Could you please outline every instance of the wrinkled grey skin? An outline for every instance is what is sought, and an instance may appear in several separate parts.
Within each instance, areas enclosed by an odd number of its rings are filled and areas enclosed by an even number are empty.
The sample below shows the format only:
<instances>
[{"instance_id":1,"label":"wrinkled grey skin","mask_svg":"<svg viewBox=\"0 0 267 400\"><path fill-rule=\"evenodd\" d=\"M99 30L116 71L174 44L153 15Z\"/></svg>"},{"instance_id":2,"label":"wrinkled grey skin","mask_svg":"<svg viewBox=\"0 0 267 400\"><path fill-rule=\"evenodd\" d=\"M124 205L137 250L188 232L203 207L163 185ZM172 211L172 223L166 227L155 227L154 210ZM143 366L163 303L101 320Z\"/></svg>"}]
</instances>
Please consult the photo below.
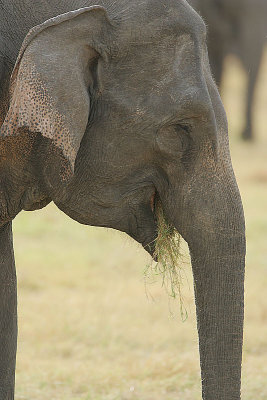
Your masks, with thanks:
<instances>
[{"instance_id":1,"label":"wrinkled grey skin","mask_svg":"<svg viewBox=\"0 0 267 400\"><path fill-rule=\"evenodd\" d=\"M154 196L160 197L166 217L184 237L190 247L195 286L203 394L205 400L240 400L240 380L242 349L245 239L242 204L230 161L226 116L209 68L205 39L205 24L184 0L98 1L105 9L96 8L63 17L59 14L95 3L76 0L62 2L23 0L19 1L0 0L1 25L1 162L0 219L1 223L0 350L0 400L13 399L16 343L16 281L12 242L11 221L22 209L31 210L42 207L51 201L72 218L84 224L110 227L126 232L152 253L157 230L153 208ZM34 30L27 38L11 80L11 90L9 96L7 90L11 74L24 38L29 29L55 16L59 17Z\"/></svg>"},{"instance_id":2,"label":"wrinkled grey skin","mask_svg":"<svg viewBox=\"0 0 267 400\"><path fill-rule=\"evenodd\" d=\"M189 2L200 14L204 19L208 26L208 45L211 67L215 80L219 86L221 85L224 59L228 54L233 53L239 58L247 73L248 78L248 82L246 102L246 121L245 128L242 133L242 138L246 140L253 140L253 121L252 116L254 95L260 66L264 47L267 36L267 0L190 0Z\"/></svg>"}]
</instances>

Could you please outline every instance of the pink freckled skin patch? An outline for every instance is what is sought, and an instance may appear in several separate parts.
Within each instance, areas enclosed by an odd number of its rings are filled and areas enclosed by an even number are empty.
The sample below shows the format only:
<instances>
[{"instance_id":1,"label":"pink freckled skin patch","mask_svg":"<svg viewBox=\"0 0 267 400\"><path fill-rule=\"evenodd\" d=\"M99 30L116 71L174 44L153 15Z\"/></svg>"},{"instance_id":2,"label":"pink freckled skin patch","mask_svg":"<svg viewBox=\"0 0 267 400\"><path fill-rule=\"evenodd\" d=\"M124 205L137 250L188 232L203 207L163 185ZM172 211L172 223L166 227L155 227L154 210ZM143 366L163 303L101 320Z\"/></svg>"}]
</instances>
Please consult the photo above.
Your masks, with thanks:
<instances>
[{"instance_id":1,"label":"pink freckled skin patch","mask_svg":"<svg viewBox=\"0 0 267 400\"><path fill-rule=\"evenodd\" d=\"M76 154L72 141L70 133L64 123L64 118L57 110L53 100L49 95L34 65L29 57L24 57L18 67L18 70L12 83L12 96L9 109L4 122L1 128L1 133L2 137L15 136L19 134L19 128L27 128L30 132L41 133L43 136L52 140L55 146L59 148L70 164L73 170Z\"/></svg>"}]
</instances>

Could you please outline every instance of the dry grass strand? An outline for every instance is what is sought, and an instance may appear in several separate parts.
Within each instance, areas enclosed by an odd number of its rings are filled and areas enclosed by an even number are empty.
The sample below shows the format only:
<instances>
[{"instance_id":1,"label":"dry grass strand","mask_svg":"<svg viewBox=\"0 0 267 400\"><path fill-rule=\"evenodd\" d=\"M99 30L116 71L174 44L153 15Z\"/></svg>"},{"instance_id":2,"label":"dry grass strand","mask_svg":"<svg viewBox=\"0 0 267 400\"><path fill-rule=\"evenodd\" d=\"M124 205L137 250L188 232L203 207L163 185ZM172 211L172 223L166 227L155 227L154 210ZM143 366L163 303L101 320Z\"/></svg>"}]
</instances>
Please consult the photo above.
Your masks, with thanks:
<instances>
[{"instance_id":1,"label":"dry grass strand","mask_svg":"<svg viewBox=\"0 0 267 400\"><path fill-rule=\"evenodd\" d=\"M155 210L158 226L158 235L156 240L154 253L157 263L152 260L145 270L145 284L156 282L158 275L162 280L162 287L164 287L168 295L173 299L179 299L180 307L180 314L183 321L187 319L188 315L182 294L183 277L184 272L181 266L181 260L182 256L181 251L181 237L180 235L173 225L169 224L165 217L163 209L160 201L158 198L155 203Z\"/></svg>"}]
</instances>

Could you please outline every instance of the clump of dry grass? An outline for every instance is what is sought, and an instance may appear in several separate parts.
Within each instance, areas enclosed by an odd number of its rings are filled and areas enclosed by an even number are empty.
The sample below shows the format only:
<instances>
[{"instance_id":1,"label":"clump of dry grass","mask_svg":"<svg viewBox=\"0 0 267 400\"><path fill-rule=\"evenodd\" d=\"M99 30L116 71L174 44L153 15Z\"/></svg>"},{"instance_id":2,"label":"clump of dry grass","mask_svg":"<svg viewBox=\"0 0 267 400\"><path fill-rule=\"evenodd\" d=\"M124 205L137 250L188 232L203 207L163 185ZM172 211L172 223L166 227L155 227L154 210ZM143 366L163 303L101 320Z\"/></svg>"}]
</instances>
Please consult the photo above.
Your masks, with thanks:
<instances>
[{"instance_id":1,"label":"clump of dry grass","mask_svg":"<svg viewBox=\"0 0 267 400\"><path fill-rule=\"evenodd\" d=\"M180 307L180 312L182 320L185 321L188 315L187 312L182 294L183 276L181 247L181 237L180 235L173 225L169 224L165 217L163 209L160 201L158 198L155 203L155 213L157 218L158 230L158 234L155 245L154 257L158 262L152 262L146 267L145 274L145 283L153 281L159 276L162 280L162 287L164 287L168 295L173 299L179 299Z\"/></svg>"}]
</instances>

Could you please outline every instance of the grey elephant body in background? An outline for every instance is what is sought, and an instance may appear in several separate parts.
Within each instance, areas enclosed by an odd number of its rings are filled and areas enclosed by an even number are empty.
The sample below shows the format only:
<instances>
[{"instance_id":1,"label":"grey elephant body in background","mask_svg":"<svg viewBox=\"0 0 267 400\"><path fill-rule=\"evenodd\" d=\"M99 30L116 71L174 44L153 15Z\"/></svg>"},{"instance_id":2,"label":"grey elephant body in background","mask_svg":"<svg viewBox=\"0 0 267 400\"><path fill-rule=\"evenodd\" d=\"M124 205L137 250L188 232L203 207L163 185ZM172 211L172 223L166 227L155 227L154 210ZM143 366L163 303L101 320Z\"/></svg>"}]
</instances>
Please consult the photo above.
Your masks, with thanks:
<instances>
[{"instance_id":1,"label":"grey elephant body in background","mask_svg":"<svg viewBox=\"0 0 267 400\"><path fill-rule=\"evenodd\" d=\"M111 227L127 233L140 243L152 254L157 232L157 221L154 211L154 199L160 199L166 218L182 235L189 245L194 275L203 393L203 400L239 400L242 350L245 240L243 208L230 160L226 118L219 94L211 75L205 41L205 26L202 20L185 1L167 0L118 1L100 0L95 7L93 0L42 1L26 0L0 0L0 55L0 94L1 125L0 144L0 392L0 400L13 400L16 346L16 278L13 252L11 222L20 211L42 208L51 201L72 218L84 224Z\"/></svg>"},{"instance_id":2,"label":"grey elephant body in background","mask_svg":"<svg viewBox=\"0 0 267 400\"><path fill-rule=\"evenodd\" d=\"M211 67L216 83L221 86L224 59L228 54L233 53L239 58L247 73L248 79L248 84L246 104L246 121L244 130L242 134L243 139L247 140L253 139L253 120L252 116L254 95L264 47L267 37L267 0L189 0L189 2L200 14L204 19L208 26L208 45Z\"/></svg>"}]
</instances>

